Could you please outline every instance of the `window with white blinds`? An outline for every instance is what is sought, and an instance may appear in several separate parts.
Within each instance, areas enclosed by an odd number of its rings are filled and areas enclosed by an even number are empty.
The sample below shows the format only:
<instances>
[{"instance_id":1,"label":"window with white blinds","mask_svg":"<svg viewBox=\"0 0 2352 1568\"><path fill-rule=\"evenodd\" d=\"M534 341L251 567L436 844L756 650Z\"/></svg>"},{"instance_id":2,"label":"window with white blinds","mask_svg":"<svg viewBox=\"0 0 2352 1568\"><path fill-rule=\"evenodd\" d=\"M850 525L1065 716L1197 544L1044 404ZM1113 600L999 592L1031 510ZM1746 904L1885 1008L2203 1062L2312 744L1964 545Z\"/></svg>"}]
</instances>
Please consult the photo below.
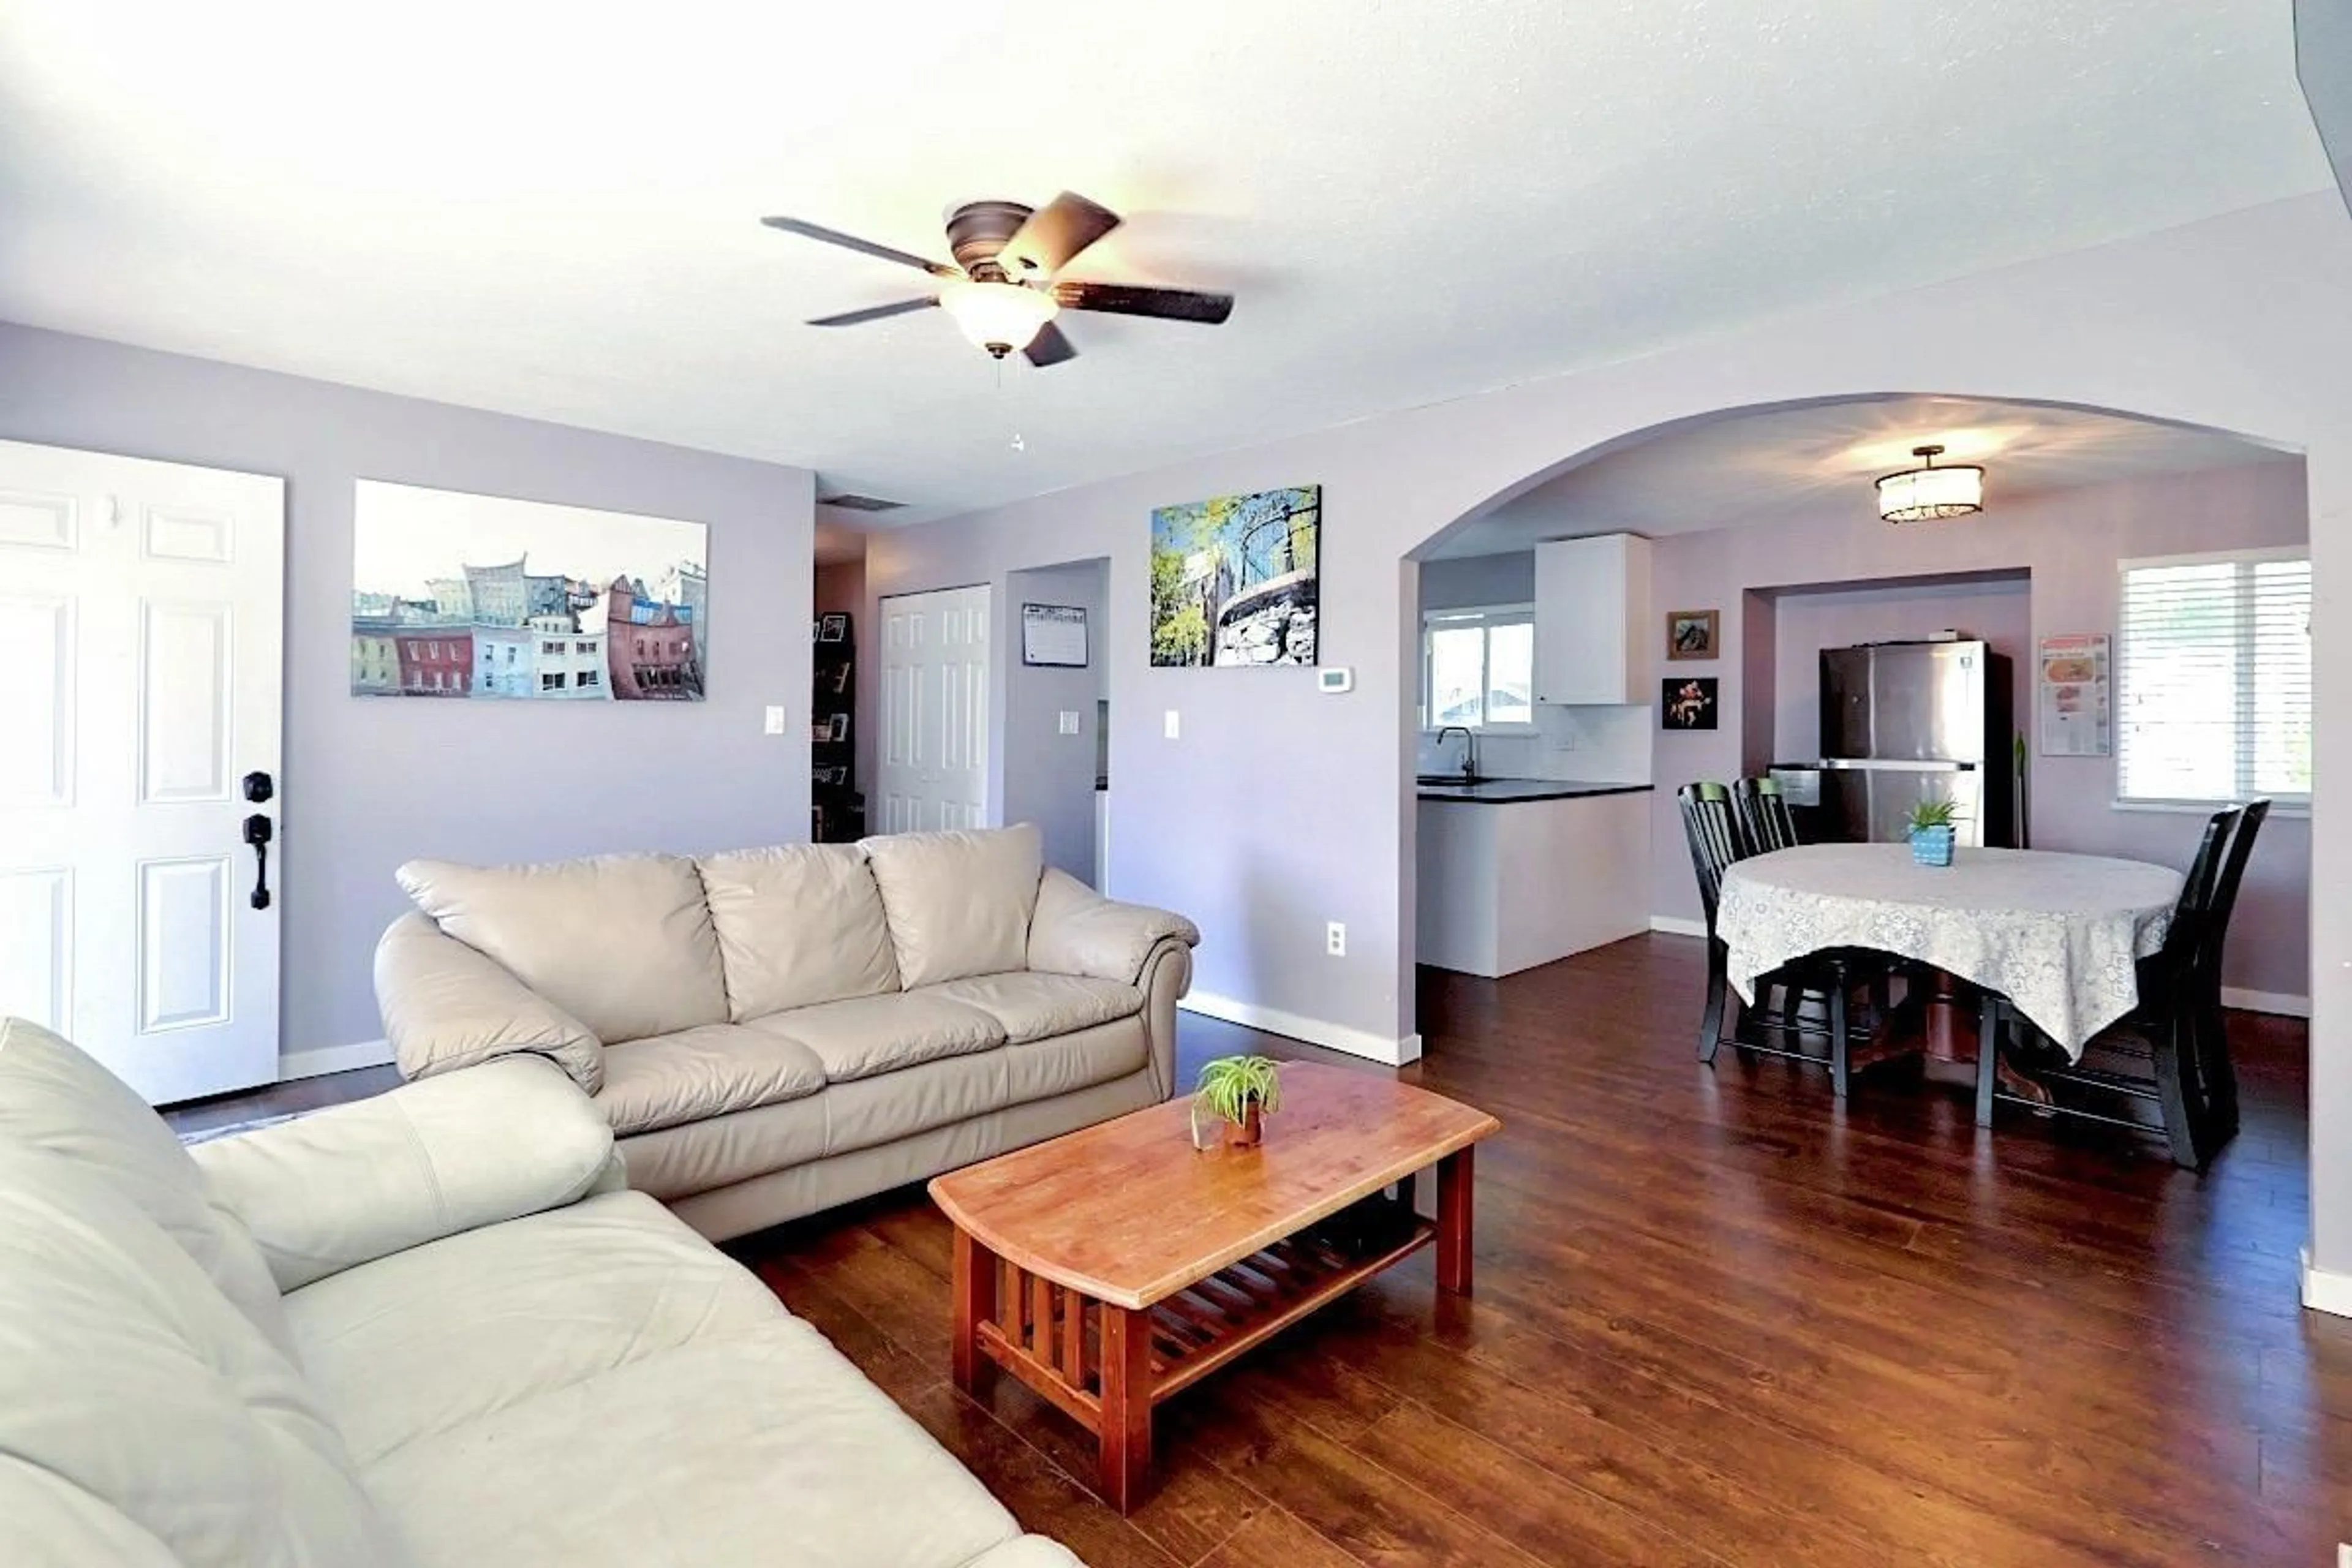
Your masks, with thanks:
<instances>
[{"instance_id":1,"label":"window with white blinds","mask_svg":"<svg viewBox=\"0 0 2352 1568\"><path fill-rule=\"evenodd\" d=\"M2125 802L2198 804L2266 795L2286 802L2308 800L2311 766L2310 569L2307 552L2300 548L2123 561L2116 672L2117 794Z\"/></svg>"}]
</instances>

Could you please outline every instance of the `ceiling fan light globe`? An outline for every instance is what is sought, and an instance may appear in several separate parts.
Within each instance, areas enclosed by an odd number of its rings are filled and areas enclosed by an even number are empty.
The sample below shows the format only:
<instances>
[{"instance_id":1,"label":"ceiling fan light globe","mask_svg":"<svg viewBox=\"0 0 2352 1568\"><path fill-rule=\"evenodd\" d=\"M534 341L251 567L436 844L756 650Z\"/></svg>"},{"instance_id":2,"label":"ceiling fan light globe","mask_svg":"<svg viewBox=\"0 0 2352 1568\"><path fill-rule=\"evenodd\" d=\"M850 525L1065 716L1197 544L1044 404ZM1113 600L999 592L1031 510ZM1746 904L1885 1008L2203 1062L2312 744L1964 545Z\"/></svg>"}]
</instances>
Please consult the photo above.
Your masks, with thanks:
<instances>
[{"instance_id":1,"label":"ceiling fan light globe","mask_svg":"<svg viewBox=\"0 0 2352 1568\"><path fill-rule=\"evenodd\" d=\"M1059 307L1052 295L1015 284L992 281L963 281L950 284L941 290L940 301L969 341L999 358L1026 347L1057 313Z\"/></svg>"}]
</instances>

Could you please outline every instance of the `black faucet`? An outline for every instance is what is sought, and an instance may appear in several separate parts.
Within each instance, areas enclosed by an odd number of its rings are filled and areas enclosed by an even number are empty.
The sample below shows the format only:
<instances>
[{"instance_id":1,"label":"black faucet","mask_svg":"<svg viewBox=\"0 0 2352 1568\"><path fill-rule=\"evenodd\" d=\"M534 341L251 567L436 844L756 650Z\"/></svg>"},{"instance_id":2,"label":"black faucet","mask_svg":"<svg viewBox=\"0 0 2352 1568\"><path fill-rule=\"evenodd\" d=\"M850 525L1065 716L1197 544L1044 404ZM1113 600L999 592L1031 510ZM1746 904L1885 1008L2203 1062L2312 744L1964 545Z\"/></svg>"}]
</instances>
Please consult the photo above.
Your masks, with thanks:
<instances>
[{"instance_id":1,"label":"black faucet","mask_svg":"<svg viewBox=\"0 0 2352 1568\"><path fill-rule=\"evenodd\" d=\"M1441 728L1433 739L1441 746L1447 734L1458 731L1464 738L1465 744L1461 772L1465 784L1475 782L1478 777L1476 750L1477 742L1475 733L1465 726L1450 725Z\"/></svg>"}]
</instances>

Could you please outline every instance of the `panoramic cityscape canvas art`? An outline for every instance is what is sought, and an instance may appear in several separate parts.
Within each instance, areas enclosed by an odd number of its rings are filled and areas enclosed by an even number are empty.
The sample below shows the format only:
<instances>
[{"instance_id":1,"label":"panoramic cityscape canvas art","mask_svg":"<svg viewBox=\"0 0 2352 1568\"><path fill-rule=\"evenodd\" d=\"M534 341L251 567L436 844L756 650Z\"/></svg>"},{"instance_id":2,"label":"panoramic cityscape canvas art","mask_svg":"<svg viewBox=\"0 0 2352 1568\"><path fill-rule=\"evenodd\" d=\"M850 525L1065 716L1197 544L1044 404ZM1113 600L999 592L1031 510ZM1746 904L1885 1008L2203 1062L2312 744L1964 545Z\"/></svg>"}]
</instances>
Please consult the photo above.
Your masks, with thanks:
<instances>
[{"instance_id":1,"label":"panoramic cityscape canvas art","mask_svg":"<svg viewBox=\"0 0 2352 1568\"><path fill-rule=\"evenodd\" d=\"M708 641L707 530L701 523L366 480L357 484L349 686L353 696L499 700L698 701L705 698Z\"/></svg>"},{"instance_id":2,"label":"panoramic cityscape canvas art","mask_svg":"<svg viewBox=\"0 0 2352 1568\"><path fill-rule=\"evenodd\" d=\"M1160 666L1229 666L1314 665L1318 657L1320 486L1304 486L1162 507L1152 511L1150 662Z\"/></svg>"}]
</instances>

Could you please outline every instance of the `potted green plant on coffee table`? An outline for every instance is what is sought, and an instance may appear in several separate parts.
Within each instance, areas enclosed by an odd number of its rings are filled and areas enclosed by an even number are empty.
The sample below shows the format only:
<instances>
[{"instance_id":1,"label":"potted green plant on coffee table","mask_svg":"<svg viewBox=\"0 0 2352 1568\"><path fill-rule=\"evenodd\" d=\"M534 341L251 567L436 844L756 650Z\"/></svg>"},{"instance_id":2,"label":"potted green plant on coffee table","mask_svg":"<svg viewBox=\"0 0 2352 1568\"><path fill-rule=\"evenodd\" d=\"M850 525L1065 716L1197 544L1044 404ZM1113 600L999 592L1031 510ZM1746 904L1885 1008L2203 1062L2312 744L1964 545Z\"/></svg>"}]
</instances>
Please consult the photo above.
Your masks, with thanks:
<instances>
[{"instance_id":1,"label":"potted green plant on coffee table","mask_svg":"<svg viewBox=\"0 0 2352 1568\"><path fill-rule=\"evenodd\" d=\"M1277 1064L1271 1058L1254 1055L1214 1058L1203 1064L1196 1082L1192 1109L1192 1139L1196 1148L1202 1147L1202 1124L1203 1113L1223 1123L1223 1141L1228 1147L1254 1147L1263 1138L1263 1117L1280 1109L1280 1084Z\"/></svg>"},{"instance_id":2,"label":"potted green plant on coffee table","mask_svg":"<svg viewBox=\"0 0 2352 1568\"><path fill-rule=\"evenodd\" d=\"M1948 867L1953 864L1956 832L1957 805L1951 799L1921 800L1912 806L1908 816L1909 839L1915 861L1922 866Z\"/></svg>"}]
</instances>

